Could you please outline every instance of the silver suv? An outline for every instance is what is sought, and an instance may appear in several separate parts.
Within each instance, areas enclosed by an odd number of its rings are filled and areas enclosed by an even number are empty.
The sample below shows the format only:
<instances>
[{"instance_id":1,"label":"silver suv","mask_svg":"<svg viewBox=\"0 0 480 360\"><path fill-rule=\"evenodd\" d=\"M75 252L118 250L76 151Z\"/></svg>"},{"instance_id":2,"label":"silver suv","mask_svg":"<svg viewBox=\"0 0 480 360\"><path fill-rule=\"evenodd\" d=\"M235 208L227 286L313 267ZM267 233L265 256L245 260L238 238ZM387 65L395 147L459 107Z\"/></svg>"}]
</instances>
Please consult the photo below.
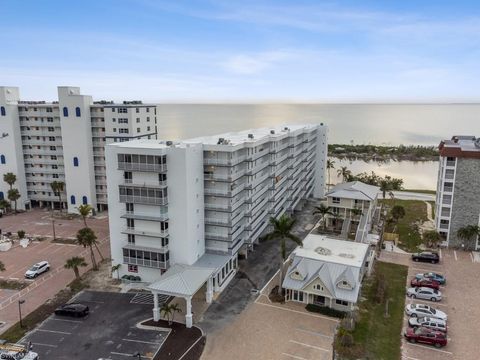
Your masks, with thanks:
<instances>
[{"instance_id":1,"label":"silver suv","mask_svg":"<svg viewBox=\"0 0 480 360\"><path fill-rule=\"evenodd\" d=\"M39 275L45 272L49 271L50 267L49 263L46 261L41 261L41 262L34 264L30 269L26 271L25 276L28 279L35 278Z\"/></svg>"},{"instance_id":2,"label":"silver suv","mask_svg":"<svg viewBox=\"0 0 480 360\"><path fill-rule=\"evenodd\" d=\"M423 317L419 318L415 317L413 317L409 319L409 325L414 328L419 327L425 327L434 330L445 332L447 332L447 326L446 321L439 319L427 317Z\"/></svg>"},{"instance_id":3,"label":"silver suv","mask_svg":"<svg viewBox=\"0 0 480 360\"><path fill-rule=\"evenodd\" d=\"M441 301L442 299L442 294L440 291L433 289L425 287L418 287L416 288L412 287L414 288L409 288L407 291L407 296L414 298L429 300L434 301L432 302Z\"/></svg>"}]
</instances>

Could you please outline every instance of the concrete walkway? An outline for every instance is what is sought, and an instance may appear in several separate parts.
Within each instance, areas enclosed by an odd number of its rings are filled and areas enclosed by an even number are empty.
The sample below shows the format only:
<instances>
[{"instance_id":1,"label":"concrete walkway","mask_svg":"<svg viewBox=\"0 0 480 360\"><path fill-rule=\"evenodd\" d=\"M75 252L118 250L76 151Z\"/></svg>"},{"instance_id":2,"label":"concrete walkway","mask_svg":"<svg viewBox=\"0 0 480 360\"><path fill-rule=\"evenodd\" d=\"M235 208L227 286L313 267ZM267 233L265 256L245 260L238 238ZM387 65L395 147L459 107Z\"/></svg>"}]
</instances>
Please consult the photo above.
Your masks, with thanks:
<instances>
[{"instance_id":1,"label":"concrete walkway","mask_svg":"<svg viewBox=\"0 0 480 360\"><path fill-rule=\"evenodd\" d=\"M419 193L404 191L393 191L393 193L396 199L405 200L411 200L430 201L435 201L435 195L426 193ZM383 195L380 191L379 194L379 199L381 199Z\"/></svg>"}]
</instances>

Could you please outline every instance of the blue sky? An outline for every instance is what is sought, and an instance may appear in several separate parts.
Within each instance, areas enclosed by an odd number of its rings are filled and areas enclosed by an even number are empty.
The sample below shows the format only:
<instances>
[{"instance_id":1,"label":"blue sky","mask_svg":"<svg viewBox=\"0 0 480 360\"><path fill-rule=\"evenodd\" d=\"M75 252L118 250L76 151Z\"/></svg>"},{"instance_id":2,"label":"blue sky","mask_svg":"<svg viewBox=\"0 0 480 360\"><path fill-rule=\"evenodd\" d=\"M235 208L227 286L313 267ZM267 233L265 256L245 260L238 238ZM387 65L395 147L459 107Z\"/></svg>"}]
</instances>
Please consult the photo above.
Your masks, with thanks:
<instances>
[{"instance_id":1,"label":"blue sky","mask_svg":"<svg viewBox=\"0 0 480 360\"><path fill-rule=\"evenodd\" d=\"M0 41L2 48L0 59L0 84L20 87L24 99L55 99L57 85L76 85L96 99L138 99L163 102L217 101L376 102L480 101L480 5L474 1L301 1L222 1L156 1L152 0L78 1L0 0Z\"/></svg>"}]
</instances>

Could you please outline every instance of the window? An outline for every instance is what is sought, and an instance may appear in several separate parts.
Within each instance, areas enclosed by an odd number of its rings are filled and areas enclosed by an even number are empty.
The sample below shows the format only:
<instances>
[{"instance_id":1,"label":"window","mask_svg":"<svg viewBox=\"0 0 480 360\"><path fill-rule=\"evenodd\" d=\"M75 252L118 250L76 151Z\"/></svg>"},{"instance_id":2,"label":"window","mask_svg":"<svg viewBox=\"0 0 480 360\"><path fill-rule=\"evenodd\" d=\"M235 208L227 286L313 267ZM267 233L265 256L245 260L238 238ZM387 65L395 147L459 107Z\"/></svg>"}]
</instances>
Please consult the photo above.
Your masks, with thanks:
<instances>
[{"instance_id":1,"label":"window","mask_svg":"<svg viewBox=\"0 0 480 360\"><path fill-rule=\"evenodd\" d=\"M0 108L0 112L1 116L6 116L6 110L4 106L3 106L1 107Z\"/></svg>"},{"instance_id":2,"label":"window","mask_svg":"<svg viewBox=\"0 0 480 360\"><path fill-rule=\"evenodd\" d=\"M128 118L119 118L118 121L119 124L128 124Z\"/></svg>"},{"instance_id":3,"label":"window","mask_svg":"<svg viewBox=\"0 0 480 360\"><path fill-rule=\"evenodd\" d=\"M119 131L119 133L127 134L129 133L129 129L127 128L120 128Z\"/></svg>"},{"instance_id":4,"label":"window","mask_svg":"<svg viewBox=\"0 0 480 360\"><path fill-rule=\"evenodd\" d=\"M140 133L141 132L141 128L137 128L137 133Z\"/></svg>"},{"instance_id":5,"label":"window","mask_svg":"<svg viewBox=\"0 0 480 360\"><path fill-rule=\"evenodd\" d=\"M51 112L49 113L53 112L53 109L52 108L46 108L46 112Z\"/></svg>"},{"instance_id":6,"label":"window","mask_svg":"<svg viewBox=\"0 0 480 360\"><path fill-rule=\"evenodd\" d=\"M336 299L335 303L338 305L347 306L348 306L348 302L346 301Z\"/></svg>"},{"instance_id":7,"label":"window","mask_svg":"<svg viewBox=\"0 0 480 360\"><path fill-rule=\"evenodd\" d=\"M128 243L131 244L135 244L135 235L131 234L128 234Z\"/></svg>"},{"instance_id":8,"label":"window","mask_svg":"<svg viewBox=\"0 0 480 360\"><path fill-rule=\"evenodd\" d=\"M55 155L51 155L50 159L51 157L51 160L57 160L57 156Z\"/></svg>"},{"instance_id":9,"label":"window","mask_svg":"<svg viewBox=\"0 0 480 360\"><path fill-rule=\"evenodd\" d=\"M57 174L52 174L52 176L54 179L58 179L59 177L59 175Z\"/></svg>"},{"instance_id":10,"label":"window","mask_svg":"<svg viewBox=\"0 0 480 360\"><path fill-rule=\"evenodd\" d=\"M115 128L113 128L113 132L116 132L118 130Z\"/></svg>"},{"instance_id":11,"label":"window","mask_svg":"<svg viewBox=\"0 0 480 360\"><path fill-rule=\"evenodd\" d=\"M0 191L0 200L3 200L4 198L4 193Z\"/></svg>"},{"instance_id":12,"label":"window","mask_svg":"<svg viewBox=\"0 0 480 360\"><path fill-rule=\"evenodd\" d=\"M76 204L76 200L74 195L73 194L70 198L70 202L73 206L74 205Z\"/></svg>"},{"instance_id":13,"label":"window","mask_svg":"<svg viewBox=\"0 0 480 360\"><path fill-rule=\"evenodd\" d=\"M148 122L150 122L150 117L147 117L146 120Z\"/></svg>"},{"instance_id":14,"label":"window","mask_svg":"<svg viewBox=\"0 0 480 360\"><path fill-rule=\"evenodd\" d=\"M322 291L324 290L323 286L319 284L316 284L314 287L315 290Z\"/></svg>"},{"instance_id":15,"label":"window","mask_svg":"<svg viewBox=\"0 0 480 360\"><path fill-rule=\"evenodd\" d=\"M0 155L0 164L6 164L6 160L5 155Z\"/></svg>"},{"instance_id":16,"label":"window","mask_svg":"<svg viewBox=\"0 0 480 360\"><path fill-rule=\"evenodd\" d=\"M128 112L127 108L118 108L118 113L127 113Z\"/></svg>"},{"instance_id":17,"label":"window","mask_svg":"<svg viewBox=\"0 0 480 360\"><path fill-rule=\"evenodd\" d=\"M136 123L140 123L140 118L136 118Z\"/></svg>"},{"instance_id":18,"label":"window","mask_svg":"<svg viewBox=\"0 0 480 360\"><path fill-rule=\"evenodd\" d=\"M80 107L76 107L75 109L76 117L80 117L81 116L81 112Z\"/></svg>"},{"instance_id":19,"label":"window","mask_svg":"<svg viewBox=\"0 0 480 360\"><path fill-rule=\"evenodd\" d=\"M54 130L54 127L48 127L48 131L51 132L55 131Z\"/></svg>"},{"instance_id":20,"label":"window","mask_svg":"<svg viewBox=\"0 0 480 360\"><path fill-rule=\"evenodd\" d=\"M140 109L138 108L136 108L136 113L139 113L140 111Z\"/></svg>"},{"instance_id":21,"label":"window","mask_svg":"<svg viewBox=\"0 0 480 360\"><path fill-rule=\"evenodd\" d=\"M56 164L52 165L52 169L58 169L58 165L54 165Z\"/></svg>"},{"instance_id":22,"label":"window","mask_svg":"<svg viewBox=\"0 0 480 360\"><path fill-rule=\"evenodd\" d=\"M68 108L67 107L63 107L63 115L64 117L68 117Z\"/></svg>"},{"instance_id":23,"label":"window","mask_svg":"<svg viewBox=\"0 0 480 360\"><path fill-rule=\"evenodd\" d=\"M128 268L128 272L131 272L138 273L138 266L136 265L130 265L129 263Z\"/></svg>"},{"instance_id":24,"label":"window","mask_svg":"<svg viewBox=\"0 0 480 360\"><path fill-rule=\"evenodd\" d=\"M49 139L49 141L55 141L55 136L50 136Z\"/></svg>"},{"instance_id":25,"label":"window","mask_svg":"<svg viewBox=\"0 0 480 360\"><path fill-rule=\"evenodd\" d=\"M88 204L88 200L86 196L83 196L82 198L82 202L85 206L86 205Z\"/></svg>"},{"instance_id":26,"label":"window","mask_svg":"<svg viewBox=\"0 0 480 360\"><path fill-rule=\"evenodd\" d=\"M47 122L53 122L53 118L52 117L48 117L47 120Z\"/></svg>"},{"instance_id":27,"label":"window","mask_svg":"<svg viewBox=\"0 0 480 360\"><path fill-rule=\"evenodd\" d=\"M150 126L147 126L147 131L150 131Z\"/></svg>"},{"instance_id":28,"label":"window","mask_svg":"<svg viewBox=\"0 0 480 360\"><path fill-rule=\"evenodd\" d=\"M340 202L340 198L336 197L332 197L332 203L337 204L341 203Z\"/></svg>"},{"instance_id":29,"label":"window","mask_svg":"<svg viewBox=\"0 0 480 360\"><path fill-rule=\"evenodd\" d=\"M50 150L52 151L56 151L56 146L50 146Z\"/></svg>"},{"instance_id":30,"label":"window","mask_svg":"<svg viewBox=\"0 0 480 360\"><path fill-rule=\"evenodd\" d=\"M79 161L77 157L74 157L73 160L73 165L76 167L80 166L79 165Z\"/></svg>"},{"instance_id":31,"label":"window","mask_svg":"<svg viewBox=\"0 0 480 360\"><path fill-rule=\"evenodd\" d=\"M112 108L112 112L115 112L115 108Z\"/></svg>"},{"instance_id":32,"label":"window","mask_svg":"<svg viewBox=\"0 0 480 360\"><path fill-rule=\"evenodd\" d=\"M150 108L147 107L146 110L147 113L150 112Z\"/></svg>"}]
</instances>

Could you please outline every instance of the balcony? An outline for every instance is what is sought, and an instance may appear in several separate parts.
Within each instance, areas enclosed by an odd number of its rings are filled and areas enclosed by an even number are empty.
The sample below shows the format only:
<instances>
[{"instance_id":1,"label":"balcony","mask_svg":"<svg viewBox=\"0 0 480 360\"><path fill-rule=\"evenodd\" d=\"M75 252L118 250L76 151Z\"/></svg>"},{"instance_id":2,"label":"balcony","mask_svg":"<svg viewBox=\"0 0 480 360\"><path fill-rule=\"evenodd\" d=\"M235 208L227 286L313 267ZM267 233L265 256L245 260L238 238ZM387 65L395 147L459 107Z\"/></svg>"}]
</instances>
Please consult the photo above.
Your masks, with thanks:
<instances>
[{"instance_id":1,"label":"balcony","mask_svg":"<svg viewBox=\"0 0 480 360\"><path fill-rule=\"evenodd\" d=\"M230 190L223 188L219 188L205 187L203 192L207 195L218 196L224 196L231 197L237 194L245 189L245 184L242 184Z\"/></svg>"},{"instance_id":2,"label":"balcony","mask_svg":"<svg viewBox=\"0 0 480 360\"><path fill-rule=\"evenodd\" d=\"M204 205L205 209L210 210L231 211L229 212L233 211L242 205L244 204L243 200L241 200L234 203L235 204L210 203L205 203Z\"/></svg>"},{"instance_id":3,"label":"balcony","mask_svg":"<svg viewBox=\"0 0 480 360\"><path fill-rule=\"evenodd\" d=\"M159 222L163 221L167 221L169 217L167 212L161 213L157 215L150 215L152 214L146 215L140 214L128 211L122 215L121 218L132 219L137 220L152 221Z\"/></svg>"},{"instance_id":4,"label":"balcony","mask_svg":"<svg viewBox=\"0 0 480 360\"><path fill-rule=\"evenodd\" d=\"M212 158L204 157L204 165L208 165L227 166L232 166L237 165L246 160L246 155L241 155L243 156L237 156L230 158L232 159Z\"/></svg>"},{"instance_id":5,"label":"balcony","mask_svg":"<svg viewBox=\"0 0 480 360\"><path fill-rule=\"evenodd\" d=\"M167 164L150 164L144 163L124 162L118 162L118 169L121 170L133 171L152 172L166 172L167 170Z\"/></svg>"},{"instance_id":6,"label":"balcony","mask_svg":"<svg viewBox=\"0 0 480 360\"><path fill-rule=\"evenodd\" d=\"M145 204L146 205L158 205L163 206L168 204L168 197L151 197L145 196L123 195L119 195L119 201L123 203Z\"/></svg>"},{"instance_id":7,"label":"balcony","mask_svg":"<svg viewBox=\"0 0 480 360\"><path fill-rule=\"evenodd\" d=\"M123 185L125 186L139 188L157 188L155 189L163 188L167 186L167 181L159 181L155 183L144 183L142 184L138 183L134 183L132 179L124 179Z\"/></svg>"},{"instance_id":8,"label":"balcony","mask_svg":"<svg viewBox=\"0 0 480 360\"><path fill-rule=\"evenodd\" d=\"M205 180L224 181L234 181L238 179L245 174L246 170L247 169L241 169L229 174L213 173L204 173L204 178Z\"/></svg>"},{"instance_id":9,"label":"balcony","mask_svg":"<svg viewBox=\"0 0 480 360\"><path fill-rule=\"evenodd\" d=\"M124 264L141 266L154 268L161 269L167 269L169 266L169 260L165 261L158 261L141 258L137 258L133 257L123 256L123 262Z\"/></svg>"},{"instance_id":10,"label":"balcony","mask_svg":"<svg viewBox=\"0 0 480 360\"><path fill-rule=\"evenodd\" d=\"M455 167L456 163L456 161L447 161L446 164L447 167Z\"/></svg>"},{"instance_id":11,"label":"balcony","mask_svg":"<svg viewBox=\"0 0 480 360\"><path fill-rule=\"evenodd\" d=\"M449 192L449 193L453 192L453 187L448 186L444 186L443 189L444 192Z\"/></svg>"},{"instance_id":12,"label":"balcony","mask_svg":"<svg viewBox=\"0 0 480 360\"><path fill-rule=\"evenodd\" d=\"M163 238L168 237L168 230L158 230L158 232L150 231L142 231L142 230L129 227L125 227L121 232L125 234L129 234L142 236L158 238Z\"/></svg>"}]
</instances>

